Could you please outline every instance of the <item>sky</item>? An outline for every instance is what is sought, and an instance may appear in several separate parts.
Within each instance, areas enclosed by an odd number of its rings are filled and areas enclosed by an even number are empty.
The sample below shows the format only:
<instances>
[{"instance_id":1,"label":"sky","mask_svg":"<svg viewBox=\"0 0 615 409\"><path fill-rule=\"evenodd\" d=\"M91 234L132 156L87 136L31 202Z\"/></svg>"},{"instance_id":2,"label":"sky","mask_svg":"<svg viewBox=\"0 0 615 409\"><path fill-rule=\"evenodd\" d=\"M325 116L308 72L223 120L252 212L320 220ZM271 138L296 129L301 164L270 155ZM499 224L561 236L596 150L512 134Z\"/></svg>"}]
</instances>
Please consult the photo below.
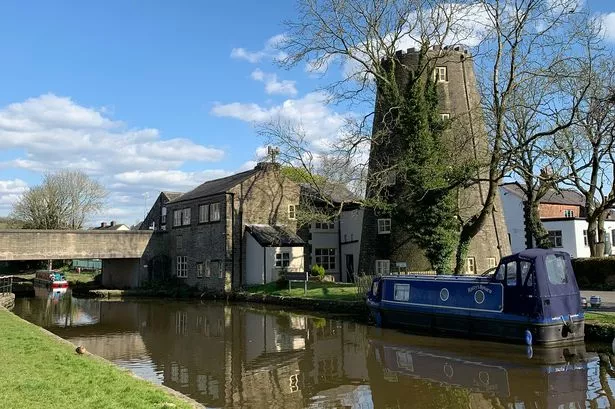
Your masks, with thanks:
<instances>
[{"instance_id":1,"label":"sky","mask_svg":"<svg viewBox=\"0 0 615 409\"><path fill-rule=\"evenodd\" d=\"M349 113L339 106L328 105L324 94L318 90L325 80L301 66L288 70L274 63L280 55L275 46L284 33L283 21L295 18L294 0L246 1L208 1L184 0L180 2L146 1L21 1L3 0L0 4L0 189L0 216L9 215L12 205L27 188L39 184L44 173L65 169L80 169L104 185L109 192L106 208L89 221L92 226L104 221L133 224L142 219L162 190L185 192L208 180L252 168L265 153L264 140L256 133L256 125L276 115L302 124L316 141L337 131ZM586 0L586 6L603 15L609 41L615 45L615 0ZM329 71L328 76L343 75Z\"/></svg>"}]
</instances>

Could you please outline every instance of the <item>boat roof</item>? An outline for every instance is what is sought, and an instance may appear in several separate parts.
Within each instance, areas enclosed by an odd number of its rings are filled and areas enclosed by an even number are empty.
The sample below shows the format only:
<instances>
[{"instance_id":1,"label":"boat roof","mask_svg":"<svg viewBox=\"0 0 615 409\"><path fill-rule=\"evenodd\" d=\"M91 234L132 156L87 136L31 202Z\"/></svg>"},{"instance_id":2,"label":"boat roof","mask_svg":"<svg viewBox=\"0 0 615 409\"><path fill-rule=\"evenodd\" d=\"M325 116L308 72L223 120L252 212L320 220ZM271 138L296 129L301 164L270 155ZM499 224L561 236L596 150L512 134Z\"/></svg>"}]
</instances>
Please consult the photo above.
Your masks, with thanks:
<instances>
[{"instance_id":1,"label":"boat roof","mask_svg":"<svg viewBox=\"0 0 615 409\"><path fill-rule=\"evenodd\" d=\"M509 256L503 257L505 258L520 257L518 258L533 259L531 260L551 254L561 254L565 252L556 249L552 249L530 248L532 249L527 249L515 254Z\"/></svg>"}]
</instances>

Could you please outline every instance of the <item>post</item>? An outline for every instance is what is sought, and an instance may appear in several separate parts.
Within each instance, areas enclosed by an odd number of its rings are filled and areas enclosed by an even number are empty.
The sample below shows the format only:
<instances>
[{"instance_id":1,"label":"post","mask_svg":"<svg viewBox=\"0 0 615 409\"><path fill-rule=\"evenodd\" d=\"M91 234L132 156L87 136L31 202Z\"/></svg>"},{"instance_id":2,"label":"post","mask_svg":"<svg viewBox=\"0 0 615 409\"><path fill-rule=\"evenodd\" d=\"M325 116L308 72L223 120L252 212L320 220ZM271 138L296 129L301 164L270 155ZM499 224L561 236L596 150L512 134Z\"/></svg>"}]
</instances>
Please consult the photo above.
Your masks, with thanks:
<instances>
[{"instance_id":1,"label":"post","mask_svg":"<svg viewBox=\"0 0 615 409\"><path fill-rule=\"evenodd\" d=\"M304 296L308 295L307 294L307 288L309 276L307 270L305 273L304 290Z\"/></svg>"}]
</instances>

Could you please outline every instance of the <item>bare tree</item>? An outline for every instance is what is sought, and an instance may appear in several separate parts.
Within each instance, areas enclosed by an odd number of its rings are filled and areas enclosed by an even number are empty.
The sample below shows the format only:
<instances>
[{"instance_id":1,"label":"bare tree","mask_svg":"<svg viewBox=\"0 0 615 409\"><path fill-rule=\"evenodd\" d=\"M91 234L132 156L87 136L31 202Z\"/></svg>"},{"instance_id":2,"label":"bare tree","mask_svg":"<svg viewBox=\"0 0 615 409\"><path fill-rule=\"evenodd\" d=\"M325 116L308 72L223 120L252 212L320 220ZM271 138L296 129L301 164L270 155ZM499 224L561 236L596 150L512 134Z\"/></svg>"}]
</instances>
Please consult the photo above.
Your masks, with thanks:
<instances>
[{"instance_id":1,"label":"bare tree","mask_svg":"<svg viewBox=\"0 0 615 409\"><path fill-rule=\"evenodd\" d=\"M87 217L96 213L103 208L107 194L103 186L82 172L66 170L51 174L46 174L41 185L31 188L14 204L11 217L22 222L25 228L38 229L81 229Z\"/></svg>"},{"instance_id":2,"label":"bare tree","mask_svg":"<svg viewBox=\"0 0 615 409\"><path fill-rule=\"evenodd\" d=\"M604 221L608 211L615 205L615 155L613 151L615 140L615 103L612 98L615 87L615 66L612 59L605 59L592 73L593 83L576 117L577 121L563 136L555 141L559 153L564 160L570 174L565 182L580 191L585 198L586 219L588 223L588 241L591 257L603 256L605 241Z\"/></svg>"}]
</instances>

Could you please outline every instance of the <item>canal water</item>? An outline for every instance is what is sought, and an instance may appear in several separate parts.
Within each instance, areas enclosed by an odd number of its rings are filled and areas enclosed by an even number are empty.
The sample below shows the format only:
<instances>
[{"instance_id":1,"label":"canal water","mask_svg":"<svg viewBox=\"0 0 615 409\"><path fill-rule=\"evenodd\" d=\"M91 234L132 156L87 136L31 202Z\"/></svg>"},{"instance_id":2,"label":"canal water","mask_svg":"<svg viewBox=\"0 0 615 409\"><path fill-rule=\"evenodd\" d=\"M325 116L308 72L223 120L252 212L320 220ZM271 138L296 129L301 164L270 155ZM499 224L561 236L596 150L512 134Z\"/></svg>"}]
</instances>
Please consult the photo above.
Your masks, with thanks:
<instances>
[{"instance_id":1,"label":"canal water","mask_svg":"<svg viewBox=\"0 0 615 409\"><path fill-rule=\"evenodd\" d=\"M542 350L506 344L417 336L340 320L311 316L259 305L229 305L219 302L184 302L153 300L109 301L72 298L69 293L54 293L44 289L37 289L36 297L17 300L14 313L145 378L177 390L210 407L247 408L515 408L545 408L566 409L615 407L615 359L608 350L589 352L585 346Z\"/></svg>"}]
</instances>

